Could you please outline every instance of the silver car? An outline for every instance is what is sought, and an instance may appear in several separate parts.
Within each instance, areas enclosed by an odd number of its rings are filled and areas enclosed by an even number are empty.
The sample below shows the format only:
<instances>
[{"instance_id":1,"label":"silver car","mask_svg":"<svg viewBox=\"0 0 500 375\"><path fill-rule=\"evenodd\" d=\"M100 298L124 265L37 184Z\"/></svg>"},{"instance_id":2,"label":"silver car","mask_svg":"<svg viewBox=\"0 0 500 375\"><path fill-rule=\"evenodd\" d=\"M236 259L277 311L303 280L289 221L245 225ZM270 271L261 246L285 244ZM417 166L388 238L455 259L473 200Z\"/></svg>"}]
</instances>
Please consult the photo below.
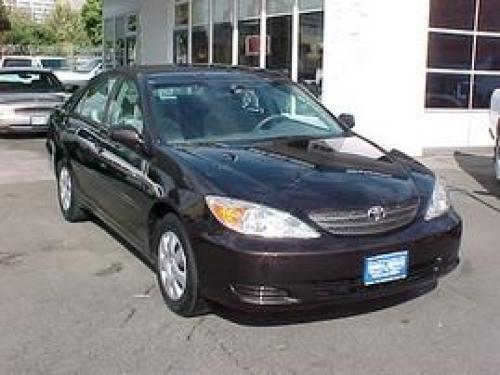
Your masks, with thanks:
<instances>
[{"instance_id":1,"label":"silver car","mask_svg":"<svg viewBox=\"0 0 500 375\"><path fill-rule=\"evenodd\" d=\"M28 68L7 68L5 69L0 69L0 134L13 133L41 133L46 131L49 117L53 110L64 103L70 94L64 92L64 87L54 74L47 70Z\"/></svg>"}]
</instances>

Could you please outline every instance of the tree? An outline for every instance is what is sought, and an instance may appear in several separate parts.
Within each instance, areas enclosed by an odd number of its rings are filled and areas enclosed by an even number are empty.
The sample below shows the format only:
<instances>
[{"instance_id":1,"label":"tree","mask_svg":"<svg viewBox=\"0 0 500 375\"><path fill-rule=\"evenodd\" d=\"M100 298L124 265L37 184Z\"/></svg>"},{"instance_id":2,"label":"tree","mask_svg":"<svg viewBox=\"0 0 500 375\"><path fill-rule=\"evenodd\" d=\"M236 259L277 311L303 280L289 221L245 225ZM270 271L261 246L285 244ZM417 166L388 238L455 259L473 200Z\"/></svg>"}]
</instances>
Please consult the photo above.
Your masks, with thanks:
<instances>
[{"instance_id":1,"label":"tree","mask_svg":"<svg viewBox=\"0 0 500 375\"><path fill-rule=\"evenodd\" d=\"M3 2L3 0L0 0L0 34L1 34L11 29L11 23L8 15L7 10Z\"/></svg>"},{"instance_id":2,"label":"tree","mask_svg":"<svg viewBox=\"0 0 500 375\"><path fill-rule=\"evenodd\" d=\"M30 15L18 10L14 10L9 14L10 30L6 34L5 39L7 43L24 46L35 44L39 42L35 32L37 26L31 19Z\"/></svg>"},{"instance_id":3,"label":"tree","mask_svg":"<svg viewBox=\"0 0 500 375\"><path fill-rule=\"evenodd\" d=\"M87 35L90 41L93 45L98 46L102 44L102 0L86 0L85 4L83 5L81 15L84 28Z\"/></svg>"},{"instance_id":4,"label":"tree","mask_svg":"<svg viewBox=\"0 0 500 375\"><path fill-rule=\"evenodd\" d=\"M46 20L39 31L39 35L45 39L46 44L50 44L55 43L65 45L79 45L86 44L88 41L80 14L72 9L68 1L64 0L59 0L56 4L54 11Z\"/></svg>"}]
</instances>

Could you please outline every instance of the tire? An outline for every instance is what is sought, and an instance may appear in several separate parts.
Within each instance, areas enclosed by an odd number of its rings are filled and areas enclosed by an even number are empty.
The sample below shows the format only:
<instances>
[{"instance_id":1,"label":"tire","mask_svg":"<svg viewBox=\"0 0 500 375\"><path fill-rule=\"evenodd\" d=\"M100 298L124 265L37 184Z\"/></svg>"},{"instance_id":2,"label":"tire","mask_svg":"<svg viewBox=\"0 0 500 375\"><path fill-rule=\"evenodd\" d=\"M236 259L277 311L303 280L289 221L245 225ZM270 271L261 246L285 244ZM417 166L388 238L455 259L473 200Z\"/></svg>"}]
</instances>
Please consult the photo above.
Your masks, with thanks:
<instances>
[{"instance_id":1,"label":"tire","mask_svg":"<svg viewBox=\"0 0 500 375\"><path fill-rule=\"evenodd\" d=\"M67 161L62 159L57 165L56 173L58 200L61 211L66 220L73 223L83 221L88 219L88 215L80 202L79 195L75 182L73 173Z\"/></svg>"},{"instance_id":2,"label":"tire","mask_svg":"<svg viewBox=\"0 0 500 375\"><path fill-rule=\"evenodd\" d=\"M494 157L495 173L496 180L499 184L500 182L500 141L498 140L497 139L495 150L495 159Z\"/></svg>"},{"instance_id":3,"label":"tire","mask_svg":"<svg viewBox=\"0 0 500 375\"><path fill-rule=\"evenodd\" d=\"M200 298L198 270L193 250L187 234L180 220L174 214L168 214L158 222L153 238L153 249L155 249L157 258L156 267L157 278L159 287L164 300L169 309L180 316L189 317L196 316L203 312L205 306L204 301Z\"/></svg>"}]
</instances>

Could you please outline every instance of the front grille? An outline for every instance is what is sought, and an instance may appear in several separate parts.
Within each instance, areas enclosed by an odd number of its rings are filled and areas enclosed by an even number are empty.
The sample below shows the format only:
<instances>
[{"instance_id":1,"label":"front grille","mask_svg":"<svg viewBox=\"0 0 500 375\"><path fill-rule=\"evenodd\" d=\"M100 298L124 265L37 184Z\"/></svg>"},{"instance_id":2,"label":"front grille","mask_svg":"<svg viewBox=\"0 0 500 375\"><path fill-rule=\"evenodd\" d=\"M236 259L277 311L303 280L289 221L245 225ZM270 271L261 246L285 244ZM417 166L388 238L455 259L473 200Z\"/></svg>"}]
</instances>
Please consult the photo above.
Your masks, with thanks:
<instances>
[{"instance_id":1,"label":"front grille","mask_svg":"<svg viewBox=\"0 0 500 375\"><path fill-rule=\"evenodd\" d=\"M347 236L360 235L370 235L383 233L403 227L411 223L415 218L418 211L419 203L418 199L402 204L383 207L384 215L376 220L369 215L369 209L363 210L330 212L326 213L311 214L310 218L322 228L327 231L335 235L343 235Z\"/></svg>"}]
</instances>

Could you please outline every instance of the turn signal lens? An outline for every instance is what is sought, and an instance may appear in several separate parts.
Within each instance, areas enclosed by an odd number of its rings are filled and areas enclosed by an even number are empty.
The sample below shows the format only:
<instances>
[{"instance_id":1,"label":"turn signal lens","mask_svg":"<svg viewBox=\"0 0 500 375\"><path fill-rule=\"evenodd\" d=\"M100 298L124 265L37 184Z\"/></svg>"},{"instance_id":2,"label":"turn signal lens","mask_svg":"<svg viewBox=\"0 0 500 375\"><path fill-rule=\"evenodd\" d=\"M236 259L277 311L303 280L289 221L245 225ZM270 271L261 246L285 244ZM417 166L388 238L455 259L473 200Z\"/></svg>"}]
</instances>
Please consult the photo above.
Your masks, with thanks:
<instances>
[{"instance_id":1,"label":"turn signal lens","mask_svg":"<svg viewBox=\"0 0 500 375\"><path fill-rule=\"evenodd\" d=\"M230 229L242 234L257 236L267 238L293 238L308 239L320 237L320 234L308 225L287 213L264 206L240 200L223 197L211 196L207 196L206 201L207 205L214 216L221 224Z\"/></svg>"}]
</instances>

